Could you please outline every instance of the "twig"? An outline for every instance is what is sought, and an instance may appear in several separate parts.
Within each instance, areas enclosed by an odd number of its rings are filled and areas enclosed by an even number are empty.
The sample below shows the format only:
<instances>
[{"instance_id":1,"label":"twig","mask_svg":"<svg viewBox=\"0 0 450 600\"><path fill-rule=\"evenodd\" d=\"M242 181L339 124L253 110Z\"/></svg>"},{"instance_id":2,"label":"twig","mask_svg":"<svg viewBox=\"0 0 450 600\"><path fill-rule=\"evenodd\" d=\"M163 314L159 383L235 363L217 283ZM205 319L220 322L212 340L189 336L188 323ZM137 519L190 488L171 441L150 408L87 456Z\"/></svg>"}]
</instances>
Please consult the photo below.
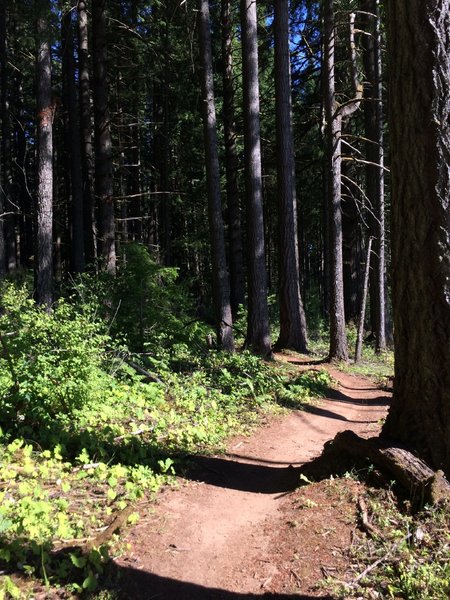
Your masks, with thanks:
<instances>
[{"instance_id":1,"label":"twig","mask_svg":"<svg viewBox=\"0 0 450 600\"><path fill-rule=\"evenodd\" d=\"M394 543L385 555L377 560L366 568L363 572L354 579L350 586L354 586L356 584L368 574L372 571L380 564L386 560L390 555L394 553L401 544L411 537L411 532L402 539Z\"/></svg>"}]
</instances>

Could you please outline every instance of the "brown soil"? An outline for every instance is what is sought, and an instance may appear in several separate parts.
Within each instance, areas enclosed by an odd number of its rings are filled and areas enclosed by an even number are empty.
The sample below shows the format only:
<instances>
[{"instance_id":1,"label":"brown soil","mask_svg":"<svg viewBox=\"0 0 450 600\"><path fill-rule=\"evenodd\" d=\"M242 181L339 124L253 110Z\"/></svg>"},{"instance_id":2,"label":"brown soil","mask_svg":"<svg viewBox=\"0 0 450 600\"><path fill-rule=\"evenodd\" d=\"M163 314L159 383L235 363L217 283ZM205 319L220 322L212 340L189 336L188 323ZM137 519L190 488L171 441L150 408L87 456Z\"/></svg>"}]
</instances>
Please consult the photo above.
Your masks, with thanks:
<instances>
[{"instance_id":1,"label":"brown soil","mask_svg":"<svg viewBox=\"0 0 450 600\"><path fill-rule=\"evenodd\" d=\"M299 480L293 468L307 462L321 453L324 443L340 431L350 429L367 438L376 434L387 409L389 394L367 379L340 372L330 367L326 367L338 383L328 398L301 411L293 410L287 415L275 418L248 438L237 438L231 441L227 454L213 457L197 457L196 467L187 480L180 478L178 489L169 489L161 494L157 503L128 535L130 551L115 563L121 573L122 589L121 598L144 599L233 599L266 596L274 598L298 598L331 597L316 585L324 577L337 573L345 560L343 551L350 543L355 521L358 482L340 483L321 482L296 490ZM306 369L306 362L279 356Z\"/></svg>"}]
</instances>

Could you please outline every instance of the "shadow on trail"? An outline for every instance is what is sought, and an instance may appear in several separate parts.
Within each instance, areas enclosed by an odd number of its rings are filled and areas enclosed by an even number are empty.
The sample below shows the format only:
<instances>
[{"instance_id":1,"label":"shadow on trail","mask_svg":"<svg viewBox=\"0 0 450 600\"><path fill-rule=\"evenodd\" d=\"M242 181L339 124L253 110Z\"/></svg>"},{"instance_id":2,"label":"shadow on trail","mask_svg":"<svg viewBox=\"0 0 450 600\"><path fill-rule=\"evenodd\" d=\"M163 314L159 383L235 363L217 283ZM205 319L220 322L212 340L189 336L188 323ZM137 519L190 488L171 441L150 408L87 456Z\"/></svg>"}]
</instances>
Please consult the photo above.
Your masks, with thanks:
<instances>
[{"instance_id":1,"label":"shadow on trail","mask_svg":"<svg viewBox=\"0 0 450 600\"><path fill-rule=\"evenodd\" d=\"M305 595L272 593L256 594L233 592L215 588L209 588L196 584L170 579L132 568L116 566L121 584L120 600L242 600L254 598L267 598L285 600L290 598L300 600L311 600L315 597ZM320 596L325 599L333 600L333 596Z\"/></svg>"},{"instance_id":2,"label":"shadow on trail","mask_svg":"<svg viewBox=\"0 0 450 600\"><path fill-rule=\"evenodd\" d=\"M386 395L381 395L374 398L352 398L338 390L330 388L327 393L327 398L334 401L341 403L364 406L379 406L377 407L388 406L390 403L390 397ZM355 389L355 391L362 391L364 390L359 390ZM306 407L307 410L310 407ZM349 389L354 389L352 388L346 388Z\"/></svg>"},{"instance_id":3,"label":"shadow on trail","mask_svg":"<svg viewBox=\"0 0 450 600\"><path fill-rule=\"evenodd\" d=\"M226 488L255 493L272 494L284 493L295 489L299 484L299 476L296 468L292 466L284 467L277 467L246 463L219 457L199 456L190 457L191 467L188 473L183 474L185 478L206 483L217 487Z\"/></svg>"}]
</instances>

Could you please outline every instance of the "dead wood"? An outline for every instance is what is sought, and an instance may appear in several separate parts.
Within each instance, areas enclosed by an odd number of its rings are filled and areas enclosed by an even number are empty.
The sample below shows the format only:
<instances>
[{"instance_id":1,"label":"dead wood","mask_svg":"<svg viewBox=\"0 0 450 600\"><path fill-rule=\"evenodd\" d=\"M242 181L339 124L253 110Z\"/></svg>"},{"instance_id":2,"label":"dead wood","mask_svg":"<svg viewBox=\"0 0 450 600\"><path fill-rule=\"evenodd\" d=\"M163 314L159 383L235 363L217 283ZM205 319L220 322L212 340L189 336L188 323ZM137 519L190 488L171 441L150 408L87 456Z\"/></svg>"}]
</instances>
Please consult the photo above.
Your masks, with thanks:
<instances>
[{"instance_id":1,"label":"dead wood","mask_svg":"<svg viewBox=\"0 0 450 600\"><path fill-rule=\"evenodd\" d=\"M309 479L326 478L333 474L342 474L350 469L357 463L368 461L382 471L387 478L396 482L406 491L414 507L419 508L427 504L435 504L439 502L450 502L450 485L442 471L434 471L422 460L405 448L381 438L364 439L349 430L336 434L334 439L325 444L322 454L316 459L301 467L300 472Z\"/></svg>"}]
</instances>

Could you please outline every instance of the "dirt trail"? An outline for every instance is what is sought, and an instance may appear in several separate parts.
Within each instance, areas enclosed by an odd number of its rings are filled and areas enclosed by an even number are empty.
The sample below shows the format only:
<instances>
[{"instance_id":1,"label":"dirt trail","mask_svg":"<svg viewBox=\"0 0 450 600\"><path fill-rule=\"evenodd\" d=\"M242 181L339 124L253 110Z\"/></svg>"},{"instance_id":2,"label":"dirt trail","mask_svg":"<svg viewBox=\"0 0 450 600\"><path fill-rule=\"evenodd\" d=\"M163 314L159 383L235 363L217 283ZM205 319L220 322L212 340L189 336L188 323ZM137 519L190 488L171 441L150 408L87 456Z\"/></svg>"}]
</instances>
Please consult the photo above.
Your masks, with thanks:
<instances>
[{"instance_id":1,"label":"dirt trail","mask_svg":"<svg viewBox=\"0 0 450 600\"><path fill-rule=\"evenodd\" d=\"M131 547L129 554L117 563L123 573L126 591L122 597L138 599L198 599L243 598L265 594L265 584L272 576L270 564L264 564L264 556L270 545L270 521L277 521L285 495L299 482L293 469L319 455L325 442L341 430L349 429L368 437L377 433L380 420L386 413L389 395L368 380L339 372L330 368L330 373L339 384L327 399L302 411L294 410L288 415L273 419L269 424L256 431L252 438L233 439L226 456L198 458L198 471L188 480L180 479L180 488L162 493L155 509L134 528L128 537ZM268 594L272 597L289 597L285 595Z\"/></svg>"}]
</instances>

